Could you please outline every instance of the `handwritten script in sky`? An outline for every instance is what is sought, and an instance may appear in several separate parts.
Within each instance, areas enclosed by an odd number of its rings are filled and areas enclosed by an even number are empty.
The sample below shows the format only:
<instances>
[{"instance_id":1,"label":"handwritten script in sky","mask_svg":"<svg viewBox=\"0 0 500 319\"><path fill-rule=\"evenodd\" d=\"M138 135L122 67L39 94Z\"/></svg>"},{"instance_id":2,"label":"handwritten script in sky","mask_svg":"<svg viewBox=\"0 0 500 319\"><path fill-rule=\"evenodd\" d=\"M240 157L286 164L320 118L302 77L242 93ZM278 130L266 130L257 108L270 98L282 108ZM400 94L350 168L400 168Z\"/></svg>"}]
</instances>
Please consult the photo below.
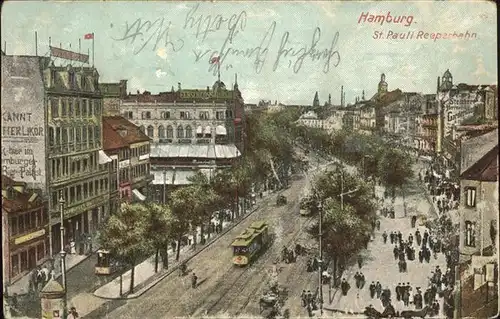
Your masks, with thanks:
<instances>
[{"instance_id":1,"label":"handwritten script in sky","mask_svg":"<svg viewBox=\"0 0 500 319\"><path fill-rule=\"evenodd\" d=\"M166 17L149 20L141 18L131 22L127 21L117 37L113 37L114 41L122 42L133 47L134 54L140 54L146 50L155 51L162 47L172 53L192 54L195 63L207 63L209 71L216 74L218 65L209 63L213 57L220 57L220 68L232 69L232 61L247 61L253 64L254 71L259 74L267 63L272 63L272 70L275 71L279 68L289 68L295 73L299 73L305 63L311 62L311 67L320 67L324 73L328 73L333 67L337 67L340 63L341 58L339 52L336 48L340 32L335 33L332 39L322 40L321 28L317 27L310 31L312 39L307 43L301 43L293 39L293 34L286 30L282 35L275 35L277 22L273 20L261 36L258 46L245 46L245 32L255 36L255 30L247 29L247 13L243 11L228 16L204 14L199 9L200 4L196 4L190 8L185 17L182 27L184 34L173 34L172 29L172 22ZM194 40L196 45L195 49L189 49L186 44L189 39Z\"/></svg>"}]
</instances>

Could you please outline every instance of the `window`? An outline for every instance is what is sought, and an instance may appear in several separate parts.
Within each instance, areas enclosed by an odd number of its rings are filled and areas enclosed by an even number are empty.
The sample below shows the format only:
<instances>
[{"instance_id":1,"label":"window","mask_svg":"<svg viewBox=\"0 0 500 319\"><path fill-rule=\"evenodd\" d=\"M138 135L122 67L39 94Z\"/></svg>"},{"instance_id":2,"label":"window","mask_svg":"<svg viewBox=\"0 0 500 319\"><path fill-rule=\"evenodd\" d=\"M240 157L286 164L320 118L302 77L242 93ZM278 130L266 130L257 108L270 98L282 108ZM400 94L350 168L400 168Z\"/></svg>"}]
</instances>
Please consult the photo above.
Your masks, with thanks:
<instances>
[{"instance_id":1,"label":"window","mask_svg":"<svg viewBox=\"0 0 500 319\"><path fill-rule=\"evenodd\" d=\"M474 223L470 221L465 221L465 246L471 247L475 247L475 223Z\"/></svg>"},{"instance_id":2,"label":"window","mask_svg":"<svg viewBox=\"0 0 500 319\"><path fill-rule=\"evenodd\" d=\"M180 119L190 119L190 115L189 112L185 111L181 111L180 114Z\"/></svg>"},{"instance_id":3,"label":"window","mask_svg":"<svg viewBox=\"0 0 500 319\"><path fill-rule=\"evenodd\" d=\"M27 270L28 270L28 263L27 254L27 250L25 250L20 253L21 257L21 272Z\"/></svg>"},{"instance_id":4,"label":"window","mask_svg":"<svg viewBox=\"0 0 500 319\"><path fill-rule=\"evenodd\" d=\"M81 127L75 127L76 137L76 143L80 143L81 141Z\"/></svg>"},{"instance_id":5,"label":"window","mask_svg":"<svg viewBox=\"0 0 500 319\"><path fill-rule=\"evenodd\" d=\"M209 118L209 112L207 111L200 111L199 114L199 119L204 120L208 120Z\"/></svg>"},{"instance_id":6,"label":"window","mask_svg":"<svg viewBox=\"0 0 500 319\"><path fill-rule=\"evenodd\" d=\"M144 133L145 133L145 126L141 125L140 127L140 131Z\"/></svg>"},{"instance_id":7,"label":"window","mask_svg":"<svg viewBox=\"0 0 500 319\"><path fill-rule=\"evenodd\" d=\"M76 102L75 115L77 116L81 116L81 101L77 99Z\"/></svg>"},{"instance_id":8,"label":"window","mask_svg":"<svg viewBox=\"0 0 500 319\"><path fill-rule=\"evenodd\" d=\"M63 128L62 131L62 142L65 146L68 142L68 130L67 128Z\"/></svg>"},{"instance_id":9,"label":"window","mask_svg":"<svg viewBox=\"0 0 500 319\"><path fill-rule=\"evenodd\" d=\"M131 111L127 111L129 112L126 112L128 119L133 119L133 112Z\"/></svg>"},{"instance_id":10,"label":"window","mask_svg":"<svg viewBox=\"0 0 500 319\"><path fill-rule=\"evenodd\" d=\"M225 113L226 114L226 118L232 118L233 116L233 114L232 110L226 110Z\"/></svg>"},{"instance_id":11,"label":"window","mask_svg":"<svg viewBox=\"0 0 500 319\"><path fill-rule=\"evenodd\" d=\"M166 138L171 138L169 139L173 138L173 127L170 125L168 125L166 131Z\"/></svg>"},{"instance_id":12,"label":"window","mask_svg":"<svg viewBox=\"0 0 500 319\"><path fill-rule=\"evenodd\" d=\"M158 128L158 137L161 138L165 138L165 129L163 125L160 125Z\"/></svg>"},{"instance_id":13,"label":"window","mask_svg":"<svg viewBox=\"0 0 500 319\"><path fill-rule=\"evenodd\" d=\"M16 255L12 255L11 258L12 276L14 277L18 275L20 271L19 268L19 256L17 253Z\"/></svg>"},{"instance_id":14,"label":"window","mask_svg":"<svg viewBox=\"0 0 500 319\"><path fill-rule=\"evenodd\" d=\"M94 105L93 101L94 102L91 98L88 102L89 102L88 114L91 118L93 115L93 109L94 111L93 107L94 109L93 103Z\"/></svg>"},{"instance_id":15,"label":"window","mask_svg":"<svg viewBox=\"0 0 500 319\"><path fill-rule=\"evenodd\" d=\"M71 117L73 116L74 112L73 103L73 99L71 98L69 99L68 100L68 116Z\"/></svg>"},{"instance_id":16,"label":"window","mask_svg":"<svg viewBox=\"0 0 500 319\"><path fill-rule=\"evenodd\" d=\"M216 118L217 120L221 120L225 119L225 112L223 111L217 111L216 114Z\"/></svg>"},{"instance_id":17,"label":"window","mask_svg":"<svg viewBox=\"0 0 500 319\"><path fill-rule=\"evenodd\" d=\"M12 235L16 235L18 232L18 218L16 217L12 217L10 220L11 237Z\"/></svg>"},{"instance_id":18,"label":"window","mask_svg":"<svg viewBox=\"0 0 500 319\"><path fill-rule=\"evenodd\" d=\"M84 99L81 101L83 102L82 109L82 116L85 117L87 116L87 101L88 100Z\"/></svg>"},{"instance_id":19,"label":"window","mask_svg":"<svg viewBox=\"0 0 500 319\"><path fill-rule=\"evenodd\" d=\"M149 111L145 111L147 112L142 112L142 119L151 119L151 112Z\"/></svg>"},{"instance_id":20,"label":"window","mask_svg":"<svg viewBox=\"0 0 500 319\"><path fill-rule=\"evenodd\" d=\"M76 86L75 73L71 71L70 71L68 75L69 75L69 84L71 88L74 88Z\"/></svg>"},{"instance_id":21,"label":"window","mask_svg":"<svg viewBox=\"0 0 500 319\"><path fill-rule=\"evenodd\" d=\"M191 126L187 125L189 126L186 126L185 131L185 137L187 138L191 138L193 137L192 133L192 129Z\"/></svg>"},{"instance_id":22,"label":"window","mask_svg":"<svg viewBox=\"0 0 500 319\"><path fill-rule=\"evenodd\" d=\"M452 112L448 112L447 118L448 116L448 121L452 121L453 119Z\"/></svg>"},{"instance_id":23,"label":"window","mask_svg":"<svg viewBox=\"0 0 500 319\"><path fill-rule=\"evenodd\" d=\"M466 187L465 190L466 195L465 199L465 203L467 207L476 207L476 188L474 187Z\"/></svg>"},{"instance_id":24,"label":"window","mask_svg":"<svg viewBox=\"0 0 500 319\"><path fill-rule=\"evenodd\" d=\"M96 116L100 116L101 114L101 100L95 100L94 103L94 115Z\"/></svg>"},{"instance_id":25,"label":"window","mask_svg":"<svg viewBox=\"0 0 500 319\"><path fill-rule=\"evenodd\" d=\"M97 143L98 144L100 145L101 138L101 134L99 133L101 133L100 126L95 126L94 133L94 138Z\"/></svg>"},{"instance_id":26,"label":"window","mask_svg":"<svg viewBox=\"0 0 500 319\"><path fill-rule=\"evenodd\" d=\"M50 146L54 146L55 144L55 131L53 127L49 127L49 144Z\"/></svg>"},{"instance_id":27,"label":"window","mask_svg":"<svg viewBox=\"0 0 500 319\"><path fill-rule=\"evenodd\" d=\"M85 144L87 141L87 133L88 133L86 128L84 127L82 127L82 142ZM90 136L89 138L91 138Z\"/></svg>"},{"instance_id":28,"label":"window","mask_svg":"<svg viewBox=\"0 0 500 319\"><path fill-rule=\"evenodd\" d=\"M147 131L147 135L152 138L153 138L154 130L153 126L149 125L151 126L148 126Z\"/></svg>"},{"instance_id":29,"label":"window","mask_svg":"<svg viewBox=\"0 0 500 319\"><path fill-rule=\"evenodd\" d=\"M57 99L51 99L51 112L52 118L58 118L59 116L59 100Z\"/></svg>"},{"instance_id":30,"label":"window","mask_svg":"<svg viewBox=\"0 0 500 319\"><path fill-rule=\"evenodd\" d=\"M164 119L170 119L170 112L166 111L167 112L161 112L161 118Z\"/></svg>"},{"instance_id":31,"label":"window","mask_svg":"<svg viewBox=\"0 0 500 319\"><path fill-rule=\"evenodd\" d=\"M62 117L66 117L67 115L67 106L66 99L61 99L61 115Z\"/></svg>"},{"instance_id":32,"label":"window","mask_svg":"<svg viewBox=\"0 0 500 319\"><path fill-rule=\"evenodd\" d=\"M183 127L179 125L177 128L177 138L184 138L184 132Z\"/></svg>"}]
</instances>

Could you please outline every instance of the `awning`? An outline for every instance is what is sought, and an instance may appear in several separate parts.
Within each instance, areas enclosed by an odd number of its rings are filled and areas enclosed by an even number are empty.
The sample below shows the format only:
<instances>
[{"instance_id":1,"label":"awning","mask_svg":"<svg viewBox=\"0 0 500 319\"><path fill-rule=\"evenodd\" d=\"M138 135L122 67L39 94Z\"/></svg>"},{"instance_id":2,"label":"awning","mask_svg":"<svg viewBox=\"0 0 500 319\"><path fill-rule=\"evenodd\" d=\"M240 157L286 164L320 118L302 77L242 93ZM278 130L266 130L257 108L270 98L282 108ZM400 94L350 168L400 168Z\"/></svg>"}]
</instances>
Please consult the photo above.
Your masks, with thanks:
<instances>
[{"instance_id":1,"label":"awning","mask_svg":"<svg viewBox=\"0 0 500 319\"><path fill-rule=\"evenodd\" d=\"M216 135L227 135L227 131L225 127L220 125L216 127Z\"/></svg>"},{"instance_id":2,"label":"awning","mask_svg":"<svg viewBox=\"0 0 500 319\"><path fill-rule=\"evenodd\" d=\"M202 126L198 126L196 130L196 134L203 134L203 130Z\"/></svg>"},{"instance_id":3,"label":"awning","mask_svg":"<svg viewBox=\"0 0 500 319\"><path fill-rule=\"evenodd\" d=\"M112 161L112 159L106 155L104 151L103 150L99 150L99 163L100 165L108 163Z\"/></svg>"},{"instance_id":4,"label":"awning","mask_svg":"<svg viewBox=\"0 0 500 319\"><path fill-rule=\"evenodd\" d=\"M137 197L140 201L144 201L146 198L139 190L135 189L133 189L133 195Z\"/></svg>"},{"instance_id":5,"label":"awning","mask_svg":"<svg viewBox=\"0 0 500 319\"><path fill-rule=\"evenodd\" d=\"M204 132L204 134L211 134L212 133L211 128L210 126L206 126Z\"/></svg>"}]
</instances>

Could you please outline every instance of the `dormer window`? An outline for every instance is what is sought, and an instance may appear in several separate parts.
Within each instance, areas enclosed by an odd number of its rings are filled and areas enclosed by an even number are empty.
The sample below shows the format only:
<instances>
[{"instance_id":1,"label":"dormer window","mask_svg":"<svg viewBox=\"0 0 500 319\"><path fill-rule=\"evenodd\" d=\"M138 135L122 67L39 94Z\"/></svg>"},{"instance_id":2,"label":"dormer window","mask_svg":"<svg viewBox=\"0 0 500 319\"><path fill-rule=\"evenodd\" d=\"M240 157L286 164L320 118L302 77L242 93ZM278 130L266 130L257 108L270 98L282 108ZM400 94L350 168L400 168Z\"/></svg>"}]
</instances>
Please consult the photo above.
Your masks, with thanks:
<instances>
[{"instance_id":1,"label":"dormer window","mask_svg":"<svg viewBox=\"0 0 500 319\"><path fill-rule=\"evenodd\" d=\"M54 86L55 84L56 74L56 70L52 68L51 67L50 73L51 81L51 85Z\"/></svg>"}]
</instances>

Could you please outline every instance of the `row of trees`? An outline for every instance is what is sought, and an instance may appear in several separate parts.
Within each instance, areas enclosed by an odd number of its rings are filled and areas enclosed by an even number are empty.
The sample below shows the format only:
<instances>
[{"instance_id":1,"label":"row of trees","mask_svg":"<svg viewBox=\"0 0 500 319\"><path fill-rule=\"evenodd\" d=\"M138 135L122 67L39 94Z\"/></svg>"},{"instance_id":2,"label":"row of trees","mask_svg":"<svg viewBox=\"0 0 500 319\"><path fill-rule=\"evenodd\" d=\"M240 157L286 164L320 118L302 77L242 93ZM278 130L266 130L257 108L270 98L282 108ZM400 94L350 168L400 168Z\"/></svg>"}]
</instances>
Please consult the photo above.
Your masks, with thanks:
<instances>
[{"instance_id":1,"label":"row of trees","mask_svg":"<svg viewBox=\"0 0 500 319\"><path fill-rule=\"evenodd\" d=\"M253 187L261 188L269 182L279 187L285 186L287 182L287 175L292 166L299 166L303 163L294 153L290 123L296 120L300 111L296 109L289 109L275 114L255 113L247 116L245 125L246 129L245 151L243 157L230 168L217 171L210 176L200 173L191 178L191 184L174 190L169 194L166 203L123 204L119 212L110 217L100 233L101 245L110 250L114 258L131 268L132 273L129 292L133 292L135 265L155 253L155 271L158 271L159 259L162 259L164 268L168 268L168 248L175 242L177 262L179 260L182 238L193 234L193 246L197 244L196 229L200 229L202 239L209 238L213 230L211 221L215 213L228 209L232 212L231 218L239 216L239 206L240 198L245 198L250 194ZM219 223L222 223L223 215L219 213Z\"/></svg>"}]
</instances>

